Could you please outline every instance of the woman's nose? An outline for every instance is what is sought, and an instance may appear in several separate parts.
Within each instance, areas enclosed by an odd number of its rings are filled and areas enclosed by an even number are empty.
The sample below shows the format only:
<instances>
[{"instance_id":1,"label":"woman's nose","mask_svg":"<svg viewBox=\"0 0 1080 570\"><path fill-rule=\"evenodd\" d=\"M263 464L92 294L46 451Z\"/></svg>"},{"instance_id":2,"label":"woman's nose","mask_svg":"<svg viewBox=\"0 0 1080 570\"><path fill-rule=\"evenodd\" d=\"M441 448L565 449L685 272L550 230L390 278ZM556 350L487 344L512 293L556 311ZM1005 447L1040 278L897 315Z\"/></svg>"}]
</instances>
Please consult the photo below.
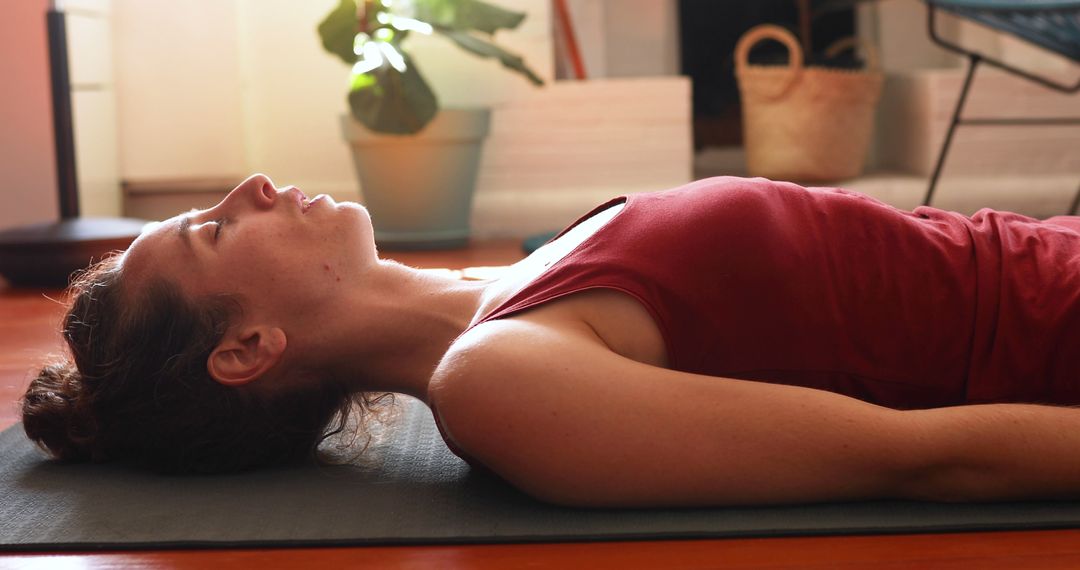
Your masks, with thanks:
<instances>
[{"instance_id":1,"label":"woman's nose","mask_svg":"<svg viewBox=\"0 0 1080 570\"><path fill-rule=\"evenodd\" d=\"M263 174L254 174L242 182L232 193L234 195L239 195L253 201L256 205L264 207L270 206L274 203L277 193L273 183L269 177Z\"/></svg>"}]
</instances>

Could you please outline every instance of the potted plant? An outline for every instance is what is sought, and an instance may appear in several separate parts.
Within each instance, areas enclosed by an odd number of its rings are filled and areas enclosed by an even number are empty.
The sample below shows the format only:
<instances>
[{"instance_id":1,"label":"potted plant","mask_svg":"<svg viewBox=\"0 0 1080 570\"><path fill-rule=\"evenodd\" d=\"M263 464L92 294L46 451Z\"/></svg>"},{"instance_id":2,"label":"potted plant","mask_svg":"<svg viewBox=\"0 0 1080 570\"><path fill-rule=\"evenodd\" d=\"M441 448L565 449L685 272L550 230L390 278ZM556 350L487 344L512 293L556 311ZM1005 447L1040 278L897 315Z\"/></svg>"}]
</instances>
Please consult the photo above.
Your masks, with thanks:
<instances>
[{"instance_id":1,"label":"potted plant","mask_svg":"<svg viewBox=\"0 0 1080 570\"><path fill-rule=\"evenodd\" d=\"M342 117L343 134L352 146L354 160L366 204L372 214L376 240L383 248L410 249L433 249L463 246L469 238L469 221L481 147L490 122L490 108L443 109L403 44L411 33L439 34L474 55L495 59L538 86L544 83L524 62L522 58L493 44L490 37L499 30L516 28L526 15L474 0L343 0L317 27L324 49L351 66L348 89L349 115Z\"/></svg>"}]
</instances>

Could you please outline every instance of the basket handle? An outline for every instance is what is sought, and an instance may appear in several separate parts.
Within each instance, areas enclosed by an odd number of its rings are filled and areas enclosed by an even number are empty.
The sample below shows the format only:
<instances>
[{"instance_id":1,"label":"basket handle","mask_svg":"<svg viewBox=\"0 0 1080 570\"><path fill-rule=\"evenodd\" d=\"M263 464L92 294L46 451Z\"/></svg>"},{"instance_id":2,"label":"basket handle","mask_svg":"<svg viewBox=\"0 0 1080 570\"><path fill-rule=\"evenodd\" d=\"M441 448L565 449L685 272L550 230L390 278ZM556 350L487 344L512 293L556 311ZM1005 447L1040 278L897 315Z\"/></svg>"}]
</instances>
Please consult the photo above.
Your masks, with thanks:
<instances>
[{"instance_id":1,"label":"basket handle","mask_svg":"<svg viewBox=\"0 0 1080 570\"><path fill-rule=\"evenodd\" d=\"M854 36L850 36L836 41L827 48L824 53L826 58L831 58L848 49L857 49L861 48L867 59L867 71L878 71L880 63L878 51L872 43L863 40Z\"/></svg>"},{"instance_id":2,"label":"basket handle","mask_svg":"<svg viewBox=\"0 0 1080 570\"><path fill-rule=\"evenodd\" d=\"M770 39L778 41L786 46L790 54L787 74L779 89L774 93L758 93L766 98L779 98L787 92L801 74L804 66L804 55L796 38L789 31L782 27L770 24L764 24L753 28L740 37L736 47L735 56L736 69L741 72L748 67L748 57L751 50L756 44L763 40Z\"/></svg>"}]
</instances>

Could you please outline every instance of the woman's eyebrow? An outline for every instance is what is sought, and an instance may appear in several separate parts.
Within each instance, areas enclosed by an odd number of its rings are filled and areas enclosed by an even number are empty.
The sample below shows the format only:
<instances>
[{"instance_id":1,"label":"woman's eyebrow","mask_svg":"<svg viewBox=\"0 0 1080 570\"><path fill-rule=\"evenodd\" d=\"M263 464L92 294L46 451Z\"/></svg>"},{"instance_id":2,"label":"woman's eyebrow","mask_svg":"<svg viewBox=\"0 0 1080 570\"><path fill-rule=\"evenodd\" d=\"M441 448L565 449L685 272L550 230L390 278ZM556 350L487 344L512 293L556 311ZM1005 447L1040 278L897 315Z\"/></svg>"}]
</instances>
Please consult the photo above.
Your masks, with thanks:
<instances>
[{"instance_id":1,"label":"woman's eyebrow","mask_svg":"<svg viewBox=\"0 0 1080 570\"><path fill-rule=\"evenodd\" d=\"M180 222L178 228L178 234L181 239L189 248L191 247L189 229L192 222L190 214L180 217Z\"/></svg>"}]
</instances>

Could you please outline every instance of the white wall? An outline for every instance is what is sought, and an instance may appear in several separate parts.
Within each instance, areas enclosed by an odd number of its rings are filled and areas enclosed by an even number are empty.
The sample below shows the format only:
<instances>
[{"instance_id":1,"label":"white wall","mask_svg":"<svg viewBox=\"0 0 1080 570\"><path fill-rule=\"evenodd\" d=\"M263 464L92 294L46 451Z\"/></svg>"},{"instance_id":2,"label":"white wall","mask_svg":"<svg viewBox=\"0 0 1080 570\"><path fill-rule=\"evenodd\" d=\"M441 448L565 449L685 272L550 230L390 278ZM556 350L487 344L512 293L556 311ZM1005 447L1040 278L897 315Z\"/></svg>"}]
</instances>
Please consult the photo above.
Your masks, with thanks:
<instances>
[{"instance_id":1,"label":"white wall","mask_svg":"<svg viewBox=\"0 0 1080 570\"><path fill-rule=\"evenodd\" d=\"M576 39L578 43L587 78L672 76L680 74L678 0L569 0L568 5Z\"/></svg>"},{"instance_id":2,"label":"white wall","mask_svg":"<svg viewBox=\"0 0 1080 570\"><path fill-rule=\"evenodd\" d=\"M123 110L120 117L121 173L127 179L238 177L252 171L265 171L282 183L295 184L310 192L323 192L355 198L354 169L339 131L338 117L347 112L348 67L322 49L315 27L336 4L338 0L191 0L181 3L162 0L116 0L116 39L119 100ZM440 37L412 34L406 45L444 106L498 105L533 89L524 78L504 71L496 61L476 59ZM502 0L499 5L528 13L520 28L496 34L497 43L522 54L542 78L551 79L553 70L548 2L541 0Z\"/></svg>"},{"instance_id":3,"label":"white wall","mask_svg":"<svg viewBox=\"0 0 1080 570\"><path fill-rule=\"evenodd\" d=\"M959 65L959 59L934 44L926 32L927 13L923 2L915 0L883 0L861 5L858 10L858 21L859 35L865 40L872 42L878 48L882 69L887 73L905 72L918 69L952 67ZM957 25L954 19L944 16L941 28L954 35Z\"/></svg>"},{"instance_id":4,"label":"white wall","mask_svg":"<svg viewBox=\"0 0 1080 570\"><path fill-rule=\"evenodd\" d=\"M342 195L344 189L355 189L352 162L340 135L339 116L348 112L346 100L349 67L322 50L315 27L338 1L324 0L301 3L283 0L238 0L238 36L242 83L242 102L247 169L267 172L282 181L299 185L308 193L321 192ZM497 106L534 89L523 77L504 71L495 60L474 58L440 36L425 36L413 33L405 45L444 107L488 105ZM517 30L497 33L496 41L505 48L520 53L540 76L549 81L553 75L547 12L539 0L505 0L499 5L528 12L527 18Z\"/></svg>"},{"instance_id":5,"label":"white wall","mask_svg":"<svg viewBox=\"0 0 1080 570\"><path fill-rule=\"evenodd\" d=\"M534 88L527 80L517 74L504 71L500 64L491 59L481 59L465 52L441 37L411 34L406 44L442 103L447 106L498 105L533 92ZM498 32L494 40L501 46L524 57L529 66L547 82L554 77L553 51L551 33L551 13L549 0L493 0L498 6L526 13L526 18L516 30Z\"/></svg>"},{"instance_id":6,"label":"white wall","mask_svg":"<svg viewBox=\"0 0 1080 570\"><path fill-rule=\"evenodd\" d=\"M606 0L606 43L607 75L611 77L678 75L680 67L678 44L678 16L676 0Z\"/></svg>"},{"instance_id":7,"label":"white wall","mask_svg":"<svg viewBox=\"0 0 1080 570\"><path fill-rule=\"evenodd\" d=\"M338 194L340 190L349 187L353 168L338 129L338 116L347 112L346 95L349 69L346 65L323 51L316 30L317 24L337 1L333 0L301 2L257 0L238 0L237 5L237 25L234 40L238 47L240 88L237 101L237 118L243 117L242 143L245 147L244 164L247 171L261 171L271 175L279 183L295 184L311 195L318 193Z\"/></svg>"},{"instance_id":8,"label":"white wall","mask_svg":"<svg viewBox=\"0 0 1080 570\"><path fill-rule=\"evenodd\" d=\"M115 217L120 215L122 204L119 181L117 134L117 114L114 81L112 39L112 6L110 0L68 0L63 6L66 17L76 170L81 216Z\"/></svg>"},{"instance_id":9,"label":"white wall","mask_svg":"<svg viewBox=\"0 0 1080 570\"><path fill-rule=\"evenodd\" d=\"M254 170L270 174L278 184L296 184L309 194L326 193L340 199L361 199L350 150L341 137L339 117L347 113L348 66L323 51L316 27L339 0L192 0L180 3L162 0L115 0L118 89L122 178L134 180L159 180L172 178L237 179ZM479 59L439 36L410 35L405 45L444 107L492 106L492 131L486 143L477 189L474 234L483 237L559 227L579 212L612 195L678 185L690 180L691 153L688 81L677 77L573 83L555 82L550 0L498 0L498 5L527 13L519 29L497 32L495 42L520 56L549 86L538 88L492 59ZM642 3L644 26L666 21L664 35L673 42L674 0L665 0L660 12ZM672 49L656 53L651 67L635 67L641 75L674 66ZM626 19L615 25L633 25Z\"/></svg>"},{"instance_id":10,"label":"white wall","mask_svg":"<svg viewBox=\"0 0 1080 570\"><path fill-rule=\"evenodd\" d=\"M238 55L237 10L234 1L208 0L186 0L182 2L159 0L114 0L117 100L121 111L118 116L119 164L121 177L132 180L226 176L241 176L249 170L244 155L240 68Z\"/></svg>"},{"instance_id":11,"label":"white wall","mask_svg":"<svg viewBox=\"0 0 1080 570\"><path fill-rule=\"evenodd\" d=\"M51 100L45 20L47 0L4 1L0 10L0 77L5 78L4 89L0 90L0 159L0 197L5 205L0 210L0 228L58 219L58 212L52 127Z\"/></svg>"}]
</instances>

